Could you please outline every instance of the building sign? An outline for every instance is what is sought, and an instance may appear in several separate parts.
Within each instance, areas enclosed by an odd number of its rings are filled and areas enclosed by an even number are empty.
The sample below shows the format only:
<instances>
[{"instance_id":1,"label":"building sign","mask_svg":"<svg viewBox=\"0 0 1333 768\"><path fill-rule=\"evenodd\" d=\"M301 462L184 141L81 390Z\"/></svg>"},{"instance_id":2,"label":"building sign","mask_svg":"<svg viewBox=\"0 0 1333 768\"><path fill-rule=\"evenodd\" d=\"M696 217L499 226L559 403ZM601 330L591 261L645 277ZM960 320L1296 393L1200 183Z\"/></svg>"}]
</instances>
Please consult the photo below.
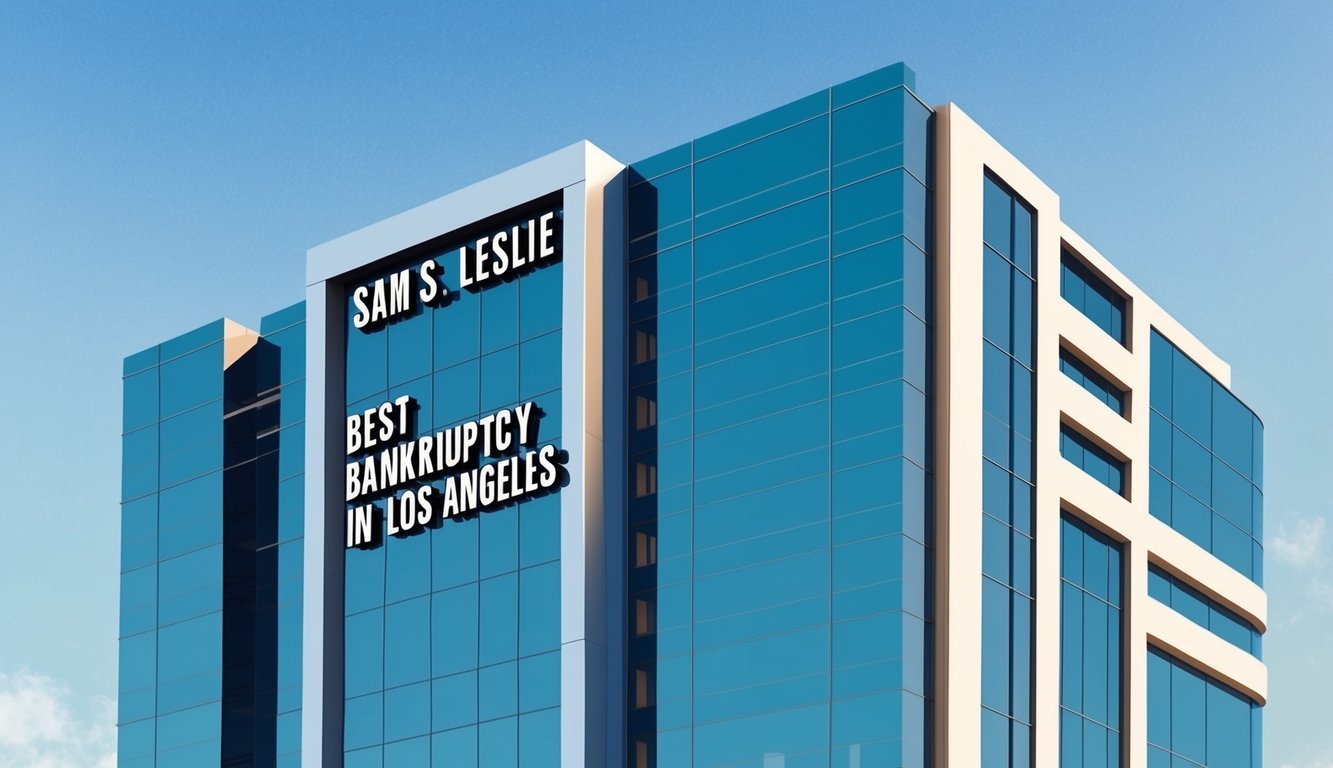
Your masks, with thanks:
<instances>
[{"instance_id":1,"label":"building sign","mask_svg":"<svg viewBox=\"0 0 1333 768\"><path fill-rule=\"evenodd\" d=\"M346 548L377 546L381 519L388 535L416 534L451 518L461 518L556 490L562 481L563 453L553 444L539 442L539 428L544 412L532 401L419 437L416 419L419 408L415 399L405 394L346 418L345 501L347 505ZM503 280L512 279L560 257L559 217L552 211L477 239L459 249L456 286L476 291ZM377 332L395 319L415 313L420 306L442 306L448 299L444 267L433 258L352 289L353 327L365 333Z\"/></svg>"},{"instance_id":2,"label":"building sign","mask_svg":"<svg viewBox=\"0 0 1333 768\"><path fill-rule=\"evenodd\" d=\"M407 395L347 417L347 456L344 501L354 505L347 514L347 547L375 545L380 510L368 500L385 496L384 518L388 535L413 534L448 518L466 516L556 489L560 481L561 453L554 444L537 444L541 412L533 401L497 411L484 417L415 438L416 401ZM438 487L427 482L443 477Z\"/></svg>"},{"instance_id":3,"label":"building sign","mask_svg":"<svg viewBox=\"0 0 1333 768\"><path fill-rule=\"evenodd\" d=\"M477 239L471 244L458 248L457 287L475 291L497 282L527 273L542 263L558 259L560 248L559 217L552 211ZM418 304L433 305L447 300L448 292L443 282L444 268L436 258L429 258L414 268L407 268L354 289L351 298L356 309L352 326L364 332L372 332L395 319L415 311Z\"/></svg>"}]
</instances>

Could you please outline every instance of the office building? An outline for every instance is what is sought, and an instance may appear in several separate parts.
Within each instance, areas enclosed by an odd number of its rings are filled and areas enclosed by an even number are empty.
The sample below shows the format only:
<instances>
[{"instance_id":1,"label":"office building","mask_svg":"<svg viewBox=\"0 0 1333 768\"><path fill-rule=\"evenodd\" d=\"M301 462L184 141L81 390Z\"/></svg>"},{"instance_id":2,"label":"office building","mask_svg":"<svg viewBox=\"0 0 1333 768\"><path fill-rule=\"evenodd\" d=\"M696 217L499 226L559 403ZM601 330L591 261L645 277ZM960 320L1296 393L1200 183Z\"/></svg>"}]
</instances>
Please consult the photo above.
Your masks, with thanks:
<instances>
[{"instance_id":1,"label":"office building","mask_svg":"<svg viewBox=\"0 0 1333 768\"><path fill-rule=\"evenodd\" d=\"M952 103L932 107L917 97L914 74L900 63L628 165L583 141L310 250L304 301L263 320L258 334L226 320L127 358L120 751L123 766L211 765L748 767L1005 766L1258 766L1267 682L1259 647L1267 616L1262 581L1262 423L1230 390L1231 369L1060 219L1060 198Z\"/></svg>"}]
</instances>

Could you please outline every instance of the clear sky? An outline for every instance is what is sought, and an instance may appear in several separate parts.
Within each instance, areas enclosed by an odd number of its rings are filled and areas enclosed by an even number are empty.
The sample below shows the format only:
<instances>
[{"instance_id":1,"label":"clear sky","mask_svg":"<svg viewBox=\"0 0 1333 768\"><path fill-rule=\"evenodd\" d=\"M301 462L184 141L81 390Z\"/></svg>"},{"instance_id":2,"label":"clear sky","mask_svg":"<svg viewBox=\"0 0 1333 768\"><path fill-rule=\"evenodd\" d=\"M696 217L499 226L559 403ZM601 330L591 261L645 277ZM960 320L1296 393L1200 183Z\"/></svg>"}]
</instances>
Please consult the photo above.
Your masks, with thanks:
<instances>
[{"instance_id":1,"label":"clear sky","mask_svg":"<svg viewBox=\"0 0 1333 768\"><path fill-rule=\"evenodd\" d=\"M585 137L629 162L898 59L917 70L919 92L929 103L956 102L1058 192L1066 220L1234 367L1234 388L1267 422L1267 579L1271 630L1264 643L1272 701L1265 718L1268 766L1333 767L1328 691L1333 689L1333 462L1329 458L1333 253L1333 5L1326 0L1266 4L1167 2L993 4L852 2L433 3L62 3L0 2L0 395L5 406L0 477L0 765L90 765L107 751L116 675L120 381L122 356L224 315L245 323L302 298L306 248Z\"/></svg>"}]
</instances>

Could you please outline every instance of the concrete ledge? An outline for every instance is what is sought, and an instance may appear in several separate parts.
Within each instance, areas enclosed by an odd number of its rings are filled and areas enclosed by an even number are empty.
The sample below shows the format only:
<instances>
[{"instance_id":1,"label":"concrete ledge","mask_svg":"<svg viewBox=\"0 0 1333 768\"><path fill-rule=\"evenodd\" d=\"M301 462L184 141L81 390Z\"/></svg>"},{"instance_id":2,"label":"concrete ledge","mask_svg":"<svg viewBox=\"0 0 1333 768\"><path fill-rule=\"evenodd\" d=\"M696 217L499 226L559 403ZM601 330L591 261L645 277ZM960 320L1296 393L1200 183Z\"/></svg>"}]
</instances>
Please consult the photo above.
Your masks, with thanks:
<instances>
[{"instance_id":1,"label":"concrete ledge","mask_svg":"<svg viewBox=\"0 0 1333 768\"><path fill-rule=\"evenodd\" d=\"M1149 642L1212 677L1238 690L1262 705L1267 701L1267 668L1261 661L1245 651L1229 643L1156 600L1147 599L1142 607L1145 615L1146 632Z\"/></svg>"}]
</instances>

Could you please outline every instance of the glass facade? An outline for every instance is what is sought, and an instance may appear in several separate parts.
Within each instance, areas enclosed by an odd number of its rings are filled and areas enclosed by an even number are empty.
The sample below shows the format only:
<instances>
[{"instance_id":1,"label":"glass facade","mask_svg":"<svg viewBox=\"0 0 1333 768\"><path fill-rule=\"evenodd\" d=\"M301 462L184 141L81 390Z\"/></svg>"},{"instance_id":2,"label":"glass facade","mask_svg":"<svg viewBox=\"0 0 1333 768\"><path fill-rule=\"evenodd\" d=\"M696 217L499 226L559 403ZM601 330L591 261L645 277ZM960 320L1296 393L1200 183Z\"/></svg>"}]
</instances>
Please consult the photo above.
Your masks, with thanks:
<instances>
[{"instance_id":1,"label":"glass facade","mask_svg":"<svg viewBox=\"0 0 1333 768\"><path fill-rule=\"evenodd\" d=\"M1262 585L1263 492L1263 424L1242 402L1154 329L1151 337L1150 422L1150 513L1255 582Z\"/></svg>"},{"instance_id":2,"label":"glass facade","mask_svg":"<svg viewBox=\"0 0 1333 768\"><path fill-rule=\"evenodd\" d=\"M1250 699L1157 648L1149 646L1148 659L1148 768L1256 768L1262 765L1262 708Z\"/></svg>"},{"instance_id":3,"label":"glass facade","mask_svg":"<svg viewBox=\"0 0 1333 768\"><path fill-rule=\"evenodd\" d=\"M558 765L560 716L560 496L549 495L469 516L435 519L412 535L387 535L386 520L379 519L379 545L345 551L344 765L348 768L477 768L542 768ZM446 301L424 307L383 328L364 331L352 325L357 309L349 289L346 334L346 403L349 417L406 394L417 403L412 436L423 436L529 400L542 410L539 441L559 444L561 425L562 263L555 261L519 278L474 291L452 289ZM428 246L445 263L455 263L461 240ZM366 282L418 264L418 259L384 268ZM516 215L495 224L498 231L527 218ZM443 480L430 483L443 495ZM499 458L482 456L483 465Z\"/></svg>"},{"instance_id":4,"label":"glass facade","mask_svg":"<svg viewBox=\"0 0 1333 768\"><path fill-rule=\"evenodd\" d=\"M299 602L295 616L281 610L282 574L300 573L299 546L282 554L276 545L278 483L284 456L299 472L304 446L282 447L279 391L284 380L299 388L305 360L299 350L287 360L272 341L236 334L237 326L220 320L125 359L122 501L122 547L118 764L124 766L275 765L279 701L286 712L299 711L299 692L284 687L295 669L299 689L299 630L296 650L280 654L280 630L299 626ZM290 378L279 374L281 362L291 362Z\"/></svg>"},{"instance_id":5,"label":"glass facade","mask_svg":"<svg viewBox=\"0 0 1333 768\"><path fill-rule=\"evenodd\" d=\"M1060 436L1060 452L1064 458L1107 487L1118 494L1124 494L1126 477L1128 468L1127 463L1120 460L1070 426L1062 424Z\"/></svg>"},{"instance_id":6,"label":"glass facade","mask_svg":"<svg viewBox=\"0 0 1333 768\"><path fill-rule=\"evenodd\" d=\"M1066 249L1061 253L1061 296L1119 343L1126 344L1128 329L1125 321L1126 303L1125 298L1075 255Z\"/></svg>"},{"instance_id":7,"label":"glass facade","mask_svg":"<svg viewBox=\"0 0 1333 768\"><path fill-rule=\"evenodd\" d=\"M1122 552L1120 544L1066 513L1061 520L1061 579L1060 696L1061 712L1060 735L1060 765L1064 768L1117 768L1121 765L1122 667Z\"/></svg>"},{"instance_id":8,"label":"glass facade","mask_svg":"<svg viewBox=\"0 0 1333 768\"><path fill-rule=\"evenodd\" d=\"M1237 614L1165 570L1155 565L1150 565L1148 587L1149 595L1199 625L1208 629L1226 641L1256 656L1261 657L1261 633Z\"/></svg>"},{"instance_id":9,"label":"glass facade","mask_svg":"<svg viewBox=\"0 0 1333 768\"><path fill-rule=\"evenodd\" d=\"M982 612L981 751L983 768L1032 765L1034 580L1035 388L1035 216L1028 205L989 174L984 179L983 212L983 365Z\"/></svg>"},{"instance_id":10,"label":"glass facade","mask_svg":"<svg viewBox=\"0 0 1333 768\"><path fill-rule=\"evenodd\" d=\"M1047 194L998 175L989 142L968 148L970 122L934 112L915 95L914 73L898 63L626 166L622 177L595 148L579 144L311 251L311 318L302 302L263 318L258 334L221 320L125 359L124 378L119 764L125 768L325 764L361 768L550 768L571 761L639 768L925 768L964 753L982 768L1027 768L1037 762L1035 733L1064 766L1110 768L1144 756L1143 734L1121 728L1147 685L1149 766L1258 766L1260 705L1154 647L1146 681L1127 675L1126 632L1126 531L1084 505L1042 510L1059 518L1059 656L1036 659L1037 208ZM1149 347L1116 354L1151 366L1149 423L1119 426L1150 431L1148 511L1257 583L1262 581L1262 426L1251 411L1155 329ZM950 460L980 475L981 506L946 518L977 528L937 565L935 349L981 362L980 382L949 381L948 393L981 415L980 453ZM935 208L935 160L961 187L981 183L981 251L956 255L980 280L981 339L937 338L934 227L975 207ZM1250 596L1210 591L1149 544L1148 595L1258 658L1261 632L1240 616ZM1060 248L1061 298L1127 348L1130 289L1066 246ZM1085 353L1083 321L1061 309L1058 373L1128 420L1131 374ZM1066 420L1059 428L1059 455L1113 492L1129 496L1129 464L1092 430ZM490 447L502 412L540 433L447 460L446 435L481 429ZM306 467L307 360L314 408L346 453ZM964 726L933 722L940 682L967 688ZM936 605L950 605L936 573L965 573L946 636L936 637ZM1059 723L1035 722L1037 664L1054 706L1058 663ZM980 665L952 678L936 666L935 643ZM431 517L403 526L406 497L438 499ZM532 456L575 462L532 486ZM1140 331L1156 323L1156 306L1141 300ZM1043 598L1057 600L1053 571L1043 576ZM1235 684L1264 696L1240 669Z\"/></svg>"},{"instance_id":11,"label":"glass facade","mask_svg":"<svg viewBox=\"0 0 1333 768\"><path fill-rule=\"evenodd\" d=\"M256 691L262 710L274 712L273 735L277 768L296 768L300 765L302 666L302 601L304 554L304 450L306 334L305 303L301 302L262 318L259 330L264 343L276 348L276 377L278 398L276 494L262 494L256 504L265 509L259 531L257 580L257 634L266 641L256 655L256 666L273 667L263 678L274 680L274 688Z\"/></svg>"},{"instance_id":12,"label":"glass facade","mask_svg":"<svg viewBox=\"0 0 1333 768\"><path fill-rule=\"evenodd\" d=\"M929 766L930 525L929 383L929 173L927 130L932 113L911 93L912 73L899 65L824 91L630 166L627 290L629 381L628 766Z\"/></svg>"},{"instance_id":13,"label":"glass facade","mask_svg":"<svg viewBox=\"0 0 1333 768\"><path fill-rule=\"evenodd\" d=\"M1125 392L1082 361L1073 353L1065 349L1060 350L1060 368L1062 373L1079 385L1096 399L1106 405L1119 415L1124 415L1125 403Z\"/></svg>"}]
</instances>

